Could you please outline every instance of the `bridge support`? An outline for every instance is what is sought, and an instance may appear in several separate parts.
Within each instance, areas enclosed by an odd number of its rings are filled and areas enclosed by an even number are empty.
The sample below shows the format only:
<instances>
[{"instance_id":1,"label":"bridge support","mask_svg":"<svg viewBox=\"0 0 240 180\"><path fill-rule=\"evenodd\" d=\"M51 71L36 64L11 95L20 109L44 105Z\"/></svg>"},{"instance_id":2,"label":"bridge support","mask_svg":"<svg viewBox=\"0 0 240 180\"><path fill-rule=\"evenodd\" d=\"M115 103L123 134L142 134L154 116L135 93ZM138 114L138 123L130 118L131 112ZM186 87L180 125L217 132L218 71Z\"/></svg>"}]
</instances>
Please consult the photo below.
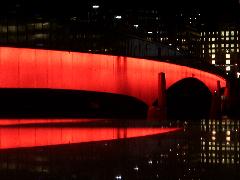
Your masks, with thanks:
<instances>
[{"instance_id":1,"label":"bridge support","mask_svg":"<svg viewBox=\"0 0 240 180\"><path fill-rule=\"evenodd\" d=\"M149 107L148 114L148 120L155 121L159 121L166 120L167 116L167 112L166 105L167 107L166 100L166 82L165 73L162 72L158 74L158 102L156 106L152 105L154 106Z\"/></svg>"},{"instance_id":2,"label":"bridge support","mask_svg":"<svg viewBox=\"0 0 240 180\"><path fill-rule=\"evenodd\" d=\"M221 91L220 81L217 81L217 90L213 93L211 103L210 116L209 114L210 119L220 119L222 114L222 106Z\"/></svg>"},{"instance_id":3,"label":"bridge support","mask_svg":"<svg viewBox=\"0 0 240 180\"><path fill-rule=\"evenodd\" d=\"M231 106L232 99L230 93L230 83L228 80L226 83L226 86L224 90L224 93L222 97L222 110L224 115L227 115L229 113Z\"/></svg>"}]
</instances>

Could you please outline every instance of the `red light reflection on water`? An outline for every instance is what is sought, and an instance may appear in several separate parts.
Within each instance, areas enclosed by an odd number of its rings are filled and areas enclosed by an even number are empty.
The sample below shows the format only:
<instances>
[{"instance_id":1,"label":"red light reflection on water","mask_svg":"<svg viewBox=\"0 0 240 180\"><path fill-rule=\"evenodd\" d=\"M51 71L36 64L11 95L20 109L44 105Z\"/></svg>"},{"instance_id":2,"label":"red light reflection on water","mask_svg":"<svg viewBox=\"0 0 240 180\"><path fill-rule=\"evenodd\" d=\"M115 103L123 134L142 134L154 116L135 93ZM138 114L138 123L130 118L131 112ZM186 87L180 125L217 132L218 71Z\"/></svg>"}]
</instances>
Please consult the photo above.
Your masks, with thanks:
<instances>
[{"instance_id":1,"label":"red light reflection on water","mask_svg":"<svg viewBox=\"0 0 240 180\"><path fill-rule=\"evenodd\" d=\"M2 149L28 147L55 145L77 143L92 142L96 141L113 140L124 138L129 138L160 134L165 133L172 132L180 130L180 128L127 128L105 127L101 128L101 127L76 128L72 127L71 128L65 127L67 128L47 127L0 127L0 149Z\"/></svg>"}]
</instances>

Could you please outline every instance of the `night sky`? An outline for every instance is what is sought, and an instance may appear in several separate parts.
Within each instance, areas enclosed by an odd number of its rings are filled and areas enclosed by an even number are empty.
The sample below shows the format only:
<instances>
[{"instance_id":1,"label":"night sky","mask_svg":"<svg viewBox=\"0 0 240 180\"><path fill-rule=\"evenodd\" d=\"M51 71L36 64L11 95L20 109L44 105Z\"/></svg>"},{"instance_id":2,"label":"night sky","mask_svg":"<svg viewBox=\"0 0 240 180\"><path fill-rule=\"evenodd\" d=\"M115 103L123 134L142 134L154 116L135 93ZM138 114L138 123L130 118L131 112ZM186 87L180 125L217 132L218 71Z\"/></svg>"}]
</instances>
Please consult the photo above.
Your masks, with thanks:
<instances>
[{"instance_id":1,"label":"night sky","mask_svg":"<svg viewBox=\"0 0 240 180\"><path fill-rule=\"evenodd\" d=\"M140 0L136 1L124 0L113 0L109 1L103 0L69 0L65 1L59 0L9 0L2 3L1 1L1 14L8 10L17 9L23 12L41 13L59 15L72 14L76 15L88 7L91 7L92 4L98 4L102 7L109 7L115 9L129 9L127 8L136 9L157 9L163 13L171 15L176 13L180 11L196 11L197 8L202 12L202 16L206 19L215 20L215 19L219 20L239 21L240 13L240 9L239 0L176 0L146 0L144 1Z\"/></svg>"}]
</instances>

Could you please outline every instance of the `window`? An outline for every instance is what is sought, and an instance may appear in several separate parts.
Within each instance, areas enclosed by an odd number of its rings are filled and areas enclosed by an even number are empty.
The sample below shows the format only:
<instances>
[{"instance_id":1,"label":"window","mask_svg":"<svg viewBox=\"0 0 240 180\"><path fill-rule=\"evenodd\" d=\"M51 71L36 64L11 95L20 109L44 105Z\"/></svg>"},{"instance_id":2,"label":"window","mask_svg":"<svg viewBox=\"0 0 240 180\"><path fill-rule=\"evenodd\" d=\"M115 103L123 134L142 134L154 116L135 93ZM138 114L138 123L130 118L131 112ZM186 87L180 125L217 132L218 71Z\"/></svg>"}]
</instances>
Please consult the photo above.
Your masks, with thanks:
<instances>
[{"instance_id":1,"label":"window","mask_svg":"<svg viewBox=\"0 0 240 180\"><path fill-rule=\"evenodd\" d=\"M224 44L221 44L221 47L224 48Z\"/></svg>"},{"instance_id":2,"label":"window","mask_svg":"<svg viewBox=\"0 0 240 180\"><path fill-rule=\"evenodd\" d=\"M224 31L221 31L221 36L224 36Z\"/></svg>"},{"instance_id":3,"label":"window","mask_svg":"<svg viewBox=\"0 0 240 180\"><path fill-rule=\"evenodd\" d=\"M215 41L215 38L212 38L212 41Z\"/></svg>"},{"instance_id":4,"label":"window","mask_svg":"<svg viewBox=\"0 0 240 180\"><path fill-rule=\"evenodd\" d=\"M231 36L234 36L234 31L231 31Z\"/></svg>"},{"instance_id":5,"label":"window","mask_svg":"<svg viewBox=\"0 0 240 180\"><path fill-rule=\"evenodd\" d=\"M215 60L212 60L212 64L215 64Z\"/></svg>"},{"instance_id":6,"label":"window","mask_svg":"<svg viewBox=\"0 0 240 180\"><path fill-rule=\"evenodd\" d=\"M226 44L226 47L229 47L229 44Z\"/></svg>"},{"instance_id":7,"label":"window","mask_svg":"<svg viewBox=\"0 0 240 180\"><path fill-rule=\"evenodd\" d=\"M230 66L226 66L226 71L230 71ZM224 149L225 151L225 148Z\"/></svg>"},{"instance_id":8,"label":"window","mask_svg":"<svg viewBox=\"0 0 240 180\"><path fill-rule=\"evenodd\" d=\"M230 40L229 39L229 37L226 37L226 41Z\"/></svg>"},{"instance_id":9,"label":"window","mask_svg":"<svg viewBox=\"0 0 240 180\"><path fill-rule=\"evenodd\" d=\"M212 54L212 59L216 58L215 57L215 54Z\"/></svg>"},{"instance_id":10,"label":"window","mask_svg":"<svg viewBox=\"0 0 240 180\"><path fill-rule=\"evenodd\" d=\"M226 54L226 59L230 59L230 54Z\"/></svg>"},{"instance_id":11,"label":"window","mask_svg":"<svg viewBox=\"0 0 240 180\"><path fill-rule=\"evenodd\" d=\"M226 36L229 36L229 31L226 31Z\"/></svg>"},{"instance_id":12,"label":"window","mask_svg":"<svg viewBox=\"0 0 240 180\"><path fill-rule=\"evenodd\" d=\"M230 60L226 60L226 64L230 64Z\"/></svg>"},{"instance_id":13,"label":"window","mask_svg":"<svg viewBox=\"0 0 240 180\"><path fill-rule=\"evenodd\" d=\"M212 44L212 48L215 48L215 44Z\"/></svg>"},{"instance_id":14,"label":"window","mask_svg":"<svg viewBox=\"0 0 240 180\"><path fill-rule=\"evenodd\" d=\"M215 53L215 49L212 49L212 53Z\"/></svg>"},{"instance_id":15,"label":"window","mask_svg":"<svg viewBox=\"0 0 240 180\"><path fill-rule=\"evenodd\" d=\"M234 47L234 44L231 44L231 47Z\"/></svg>"},{"instance_id":16,"label":"window","mask_svg":"<svg viewBox=\"0 0 240 180\"><path fill-rule=\"evenodd\" d=\"M231 40L234 40L234 37L231 37Z\"/></svg>"}]
</instances>

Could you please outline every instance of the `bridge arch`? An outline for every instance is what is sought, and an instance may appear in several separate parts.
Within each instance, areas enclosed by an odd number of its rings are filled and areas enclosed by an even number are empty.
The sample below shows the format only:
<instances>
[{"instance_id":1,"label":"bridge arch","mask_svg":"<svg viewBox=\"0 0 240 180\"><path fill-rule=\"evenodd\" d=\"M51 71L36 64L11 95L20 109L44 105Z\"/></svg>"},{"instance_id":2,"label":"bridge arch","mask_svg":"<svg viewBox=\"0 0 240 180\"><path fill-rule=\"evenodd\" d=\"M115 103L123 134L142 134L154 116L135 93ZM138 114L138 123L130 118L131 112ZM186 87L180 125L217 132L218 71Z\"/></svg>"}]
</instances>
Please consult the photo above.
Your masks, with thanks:
<instances>
[{"instance_id":1,"label":"bridge arch","mask_svg":"<svg viewBox=\"0 0 240 180\"><path fill-rule=\"evenodd\" d=\"M209 88L200 80L196 78L190 77L189 78L185 78L177 82L171 86L167 89L166 94L167 117L170 119L196 119L205 118L209 117L210 109L211 108L212 94Z\"/></svg>"}]
</instances>

